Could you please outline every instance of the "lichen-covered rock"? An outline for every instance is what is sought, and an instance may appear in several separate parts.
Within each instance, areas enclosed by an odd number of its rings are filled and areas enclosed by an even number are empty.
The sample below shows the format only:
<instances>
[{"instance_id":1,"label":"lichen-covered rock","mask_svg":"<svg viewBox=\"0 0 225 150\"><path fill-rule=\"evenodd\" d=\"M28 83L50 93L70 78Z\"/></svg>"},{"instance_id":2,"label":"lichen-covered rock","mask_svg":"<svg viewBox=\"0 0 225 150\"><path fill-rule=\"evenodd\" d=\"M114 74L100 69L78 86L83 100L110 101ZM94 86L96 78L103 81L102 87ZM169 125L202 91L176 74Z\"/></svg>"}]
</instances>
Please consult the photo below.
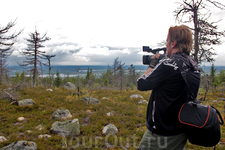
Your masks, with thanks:
<instances>
[{"instance_id":1,"label":"lichen-covered rock","mask_svg":"<svg viewBox=\"0 0 225 150\"><path fill-rule=\"evenodd\" d=\"M79 120L77 119L72 119L74 120L61 121L57 121L52 124L50 131L50 133L57 134L65 136L67 136L72 135L70 136L79 135L80 133L80 127Z\"/></svg>"},{"instance_id":2,"label":"lichen-covered rock","mask_svg":"<svg viewBox=\"0 0 225 150\"><path fill-rule=\"evenodd\" d=\"M136 98L134 99L140 98L138 99L143 99L143 95L142 97L140 94L134 94L129 97L132 99L133 99Z\"/></svg>"},{"instance_id":3,"label":"lichen-covered rock","mask_svg":"<svg viewBox=\"0 0 225 150\"><path fill-rule=\"evenodd\" d=\"M73 118L72 117L72 116L69 110L67 109L57 109L53 114L51 117L51 119L61 120L65 120Z\"/></svg>"},{"instance_id":4,"label":"lichen-covered rock","mask_svg":"<svg viewBox=\"0 0 225 150\"><path fill-rule=\"evenodd\" d=\"M118 130L114 124L109 124L105 126L102 131L102 134L105 135L109 134L112 135L116 134L118 131Z\"/></svg>"},{"instance_id":5,"label":"lichen-covered rock","mask_svg":"<svg viewBox=\"0 0 225 150\"><path fill-rule=\"evenodd\" d=\"M19 141L15 142L11 144L0 149L1 150L36 150L37 148L37 146L35 142L29 141Z\"/></svg>"},{"instance_id":6,"label":"lichen-covered rock","mask_svg":"<svg viewBox=\"0 0 225 150\"><path fill-rule=\"evenodd\" d=\"M98 99L97 98L87 97L82 97L81 100L86 102L90 104L99 104L100 103Z\"/></svg>"},{"instance_id":7,"label":"lichen-covered rock","mask_svg":"<svg viewBox=\"0 0 225 150\"><path fill-rule=\"evenodd\" d=\"M31 99L26 99L18 101L18 105L21 106L34 105L36 103Z\"/></svg>"},{"instance_id":8,"label":"lichen-covered rock","mask_svg":"<svg viewBox=\"0 0 225 150\"><path fill-rule=\"evenodd\" d=\"M76 89L75 85L70 82L67 82L63 87L70 90L75 90Z\"/></svg>"}]
</instances>

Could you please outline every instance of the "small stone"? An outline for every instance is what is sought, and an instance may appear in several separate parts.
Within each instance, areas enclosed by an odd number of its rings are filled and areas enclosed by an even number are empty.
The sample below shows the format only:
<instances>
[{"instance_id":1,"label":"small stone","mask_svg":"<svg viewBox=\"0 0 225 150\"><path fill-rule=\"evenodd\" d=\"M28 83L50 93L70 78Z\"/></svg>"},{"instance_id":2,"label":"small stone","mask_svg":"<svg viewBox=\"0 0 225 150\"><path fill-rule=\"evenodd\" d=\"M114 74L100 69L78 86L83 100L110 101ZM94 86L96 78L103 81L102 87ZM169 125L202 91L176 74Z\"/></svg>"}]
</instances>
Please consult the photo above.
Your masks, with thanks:
<instances>
[{"instance_id":1,"label":"small stone","mask_svg":"<svg viewBox=\"0 0 225 150\"><path fill-rule=\"evenodd\" d=\"M4 142L8 140L3 136L0 136L0 142Z\"/></svg>"},{"instance_id":2,"label":"small stone","mask_svg":"<svg viewBox=\"0 0 225 150\"><path fill-rule=\"evenodd\" d=\"M32 130L27 130L26 132L29 134L33 132Z\"/></svg>"},{"instance_id":3,"label":"small stone","mask_svg":"<svg viewBox=\"0 0 225 150\"><path fill-rule=\"evenodd\" d=\"M137 103L140 105L141 104L147 104L149 103L145 100L141 100Z\"/></svg>"},{"instance_id":4,"label":"small stone","mask_svg":"<svg viewBox=\"0 0 225 150\"><path fill-rule=\"evenodd\" d=\"M51 91L52 92L54 90L50 89L46 89L46 91Z\"/></svg>"},{"instance_id":5,"label":"small stone","mask_svg":"<svg viewBox=\"0 0 225 150\"><path fill-rule=\"evenodd\" d=\"M39 135L38 137L39 139L43 138L47 139L51 137L51 135L45 134L43 135Z\"/></svg>"},{"instance_id":6,"label":"small stone","mask_svg":"<svg viewBox=\"0 0 225 150\"><path fill-rule=\"evenodd\" d=\"M210 102L217 103L219 102L217 100L213 100Z\"/></svg>"},{"instance_id":7,"label":"small stone","mask_svg":"<svg viewBox=\"0 0 225 150\"><path fill-rule=\"evenodd\" d=\"M44 129L43 125L38 125L35 129L39 131L43 130Z\"/></svg>"},{"instance_id":8,"label":"small stone","mask_svg":"<svg viewBox=\"0 0 225 150\"><path fill-rule=\"evenodd\" d=\"M22 122L26 120L24 117L19 117L18 116L17 121Z\"/></svg>"},{"instance_id":9,"label":"small stone","mask_svg":"<svg viewBox=\"0 0 225 150\"><path fill-rule=\"evenodd\" d=\"M144 99L142 98L144 97L139 94L134 94L129 97L132 99L138 99L136 98Z\"/></svg>"}]
</instances>

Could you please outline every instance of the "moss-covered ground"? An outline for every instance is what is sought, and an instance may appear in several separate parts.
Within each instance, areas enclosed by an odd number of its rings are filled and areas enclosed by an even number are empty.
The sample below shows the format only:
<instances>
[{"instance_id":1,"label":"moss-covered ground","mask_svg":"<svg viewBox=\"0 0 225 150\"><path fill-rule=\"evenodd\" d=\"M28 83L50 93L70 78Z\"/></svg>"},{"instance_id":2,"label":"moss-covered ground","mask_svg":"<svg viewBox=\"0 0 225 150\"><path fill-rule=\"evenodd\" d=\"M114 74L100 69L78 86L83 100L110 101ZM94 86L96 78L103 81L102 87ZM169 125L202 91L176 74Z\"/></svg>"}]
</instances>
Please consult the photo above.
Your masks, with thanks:
<instances>
[{"instance_id":1,"label":"moss-covered ground","mask_svg":"<svg viewBox=\"0 0 225 150\"><path fill-rule=\"evenodd\" d=\"M152 91L143 92L136 90L125 91L113 90L100 90L92 91L91 97L99 98L100 104L95 105L93 104L88 104L80 100L82 96L73 95L69 90L61 88L57 88L52 91L46 91L46 88L42 87L30 88L22 88L18 90L16 95L21 99L18 100L30 98L36 102L34 106L19 106L10 104L10 101L3 99L0 100L0 135L5 137L9 140L1 143L0 144L0 148L10 144L16 141L23 140L32 141L36 143L39 150L77 149L137 149L139 143L146 129L145 123L147 104L138 105L139 99L130 99L131 94L141 94L147 102ZM76 137L69 137L63 138L62 136L50 133L50 129L55 120L50 119L51 115L59 108L67 109L71 112L73 119L75 118L79 119L81 133ZM218 108L224 118L225 115L224 110L225 102L218 99L224 97L221 92L209 92L206 100L202 103L206 104L210 104ZM119 132L115 135L108 136L102 135L103 128L109 123L113 124L117 127ZM217 149L220 150L225 149L225 127L224 124L221 128L222 135L220 143L217 145ZM188 143L185 149L213 149L211 148L205 148ZM48 134L52 136L47 139L39 139L38 136L42 134ZM23 117L27 120L23 122L18 122L17 117ZM44 128L40 130L35 129L38 125L42 125ZM85 94L83 96L89 96L89 91L81 91ZM199 97L203 97L204 91L200 90ZM106 116L110 111L113 116ZM105 97L108 99L101 99Z\"/></svg>"}]
</instances>

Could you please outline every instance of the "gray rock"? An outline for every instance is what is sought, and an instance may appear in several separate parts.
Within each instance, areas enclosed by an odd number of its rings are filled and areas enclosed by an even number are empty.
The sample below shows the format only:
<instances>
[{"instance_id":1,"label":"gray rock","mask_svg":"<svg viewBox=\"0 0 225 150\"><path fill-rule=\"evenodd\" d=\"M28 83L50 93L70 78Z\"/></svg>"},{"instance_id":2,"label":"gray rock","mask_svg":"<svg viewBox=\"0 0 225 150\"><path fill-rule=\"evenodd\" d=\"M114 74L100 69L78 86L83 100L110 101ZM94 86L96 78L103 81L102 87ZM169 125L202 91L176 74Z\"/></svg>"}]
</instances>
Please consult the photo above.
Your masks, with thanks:
<instances>
[{"instance_id":1,"label":"gray rock","mask_svg":"<svg viewBox=\"0 0 225 150\"><path fill-rule=\"evenodd\" d=\"M219 103L218 102L217 100L211 100L211 102L215 103Z\"/></svg>"},{"instance_id":2,"label":"gray rock","mask_svg":"<svg viewBox=\"0 0 225 150\"><path fill-rule=\"evenodd\" d=\"M141 100L137 103L140 105L143 104L147 104L149 103L145 100Z\"/></svg>"},{"instance_id":3,"label":"gray rock","mask_svg":"<svg viewBox=\"0 0 225 150\"><path fill-rule=\"evenodd\" d=\"M0 136L0 142L4 142L8 140L3 136Z\"/></svg>"},{"instance_id":4,"label":"gray rock","mask_svg":"<svg viewBox=\"0 0 225 150\"><path fill-rule=\"evenodd\" d=\"M0 149L1 150L36 150L37 148L37 146L35 142L29 141L19 141L15 142L11 144Z\"/></svg>"},{"instance_id":5,"label":"gray rock","mask_svg":"<svg viewBox=\"0 0 225 150\"><path fill-rule=\"evenodd\" d=\"M225 101L225 98L217 98L220 100Z\"/></svg>"},{"instance_id":6,"label":"gray rock","mask_svg":"<svg viewBox=\"0 0 225 150\"><path fill-rule=\"evenodd\" d=\"M19 106L25 106L30 105L34 105L36 103L31 99L26 99L18 101Z\"/></svg>"},{"instance_id":7,"label":"gray rock","mask_svg":"<svg viewBox=\"0 0 225 150\"><path fill-rule=\"evenodd\" d=\"M135 99L133 98L138 99L136 98L144 99L142 98L144 97L139 94L134 94L130 96L131 99Z\"/></svg>"},{"instance_id":8,"label":"gray rock","mask_svg":"<svg viewBox=\"0 0 225 150\"><path fill-rule=\"evenodd\" d=\"M65 120L73 118L72 117L72 116L69 110L67 109L57 109L53 114L51 117L51 119Z\"/></svg>"},{"instance_id":9,"label":"gray rock","mask_svg":"<svg viewBox=\"0 0 225 150\"><path fill-rule=\"evenodd\" d=\"M118 130L114 124L109 124L105 126L102 131L102 134L105 135L109 134L113 135L119 132L118 131Z\"/></svg>"},{"instance_id":10,"label":"gray rock","mask_svg":"<svg viewBox=\"0 0 225 150\"><path fill-rule=\"evenodd\" d=\"M89 97L91 98L87 97L83 97L80 99L88 103L95 104L99 104L100 103L98 99L96 98Z\"/></svg>"},{"instance_id":11,"label":"gray rock","mask_svg":"<svg viewBox=\"0 0 225 150\"><path fill-rule=\"evenodd\" d=\"M76 89L75 85L70 82L67 82L63 87L70 90L75 90Z\"/></svg>"},{"instance_id":12,"label":"gray rock","mask_svg":"<svg viewBox=\"0 0 225 150\"><path fill-rule=\"evenodd\" d=\"M79 120L77 119L72 119L74 120L61 121L57 121L52 124L50 131L50 133L57 134L65 136L67 136L72 135L70 136L79 135L80 133L80 127Z\"/></svg>"}]
</instances>

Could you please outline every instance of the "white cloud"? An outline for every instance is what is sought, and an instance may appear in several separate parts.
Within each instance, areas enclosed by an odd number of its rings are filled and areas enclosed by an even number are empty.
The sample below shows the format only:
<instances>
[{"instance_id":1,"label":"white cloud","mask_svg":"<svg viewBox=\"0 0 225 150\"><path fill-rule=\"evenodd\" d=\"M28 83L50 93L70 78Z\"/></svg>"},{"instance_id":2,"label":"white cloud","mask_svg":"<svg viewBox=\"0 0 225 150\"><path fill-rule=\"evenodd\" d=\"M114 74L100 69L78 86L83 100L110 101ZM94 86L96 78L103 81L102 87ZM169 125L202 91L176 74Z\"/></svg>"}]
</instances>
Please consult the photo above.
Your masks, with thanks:
<instances>
[{"instance_id":1,"label":"white cloud","mask_svg":"<svg viewBox=\"0 0 225 150\"><path fill-rule=\"evenodd\" d=\"M28 38L28 33L33 32L36 26L37 30L43 35L46 31L51 40L45 43L46 47L41 49L49 54L55 54L57 55L53 63L62 64L75 64L79 65L86 64L100 64L103 62L111 63L114 58L119 57L123 60L129 61L127 63L141 63L142 55L147 54L142 52L141 46L151 46L152 48L156 48L158 42L166 39L167 33L169 27L176 24L173 12L179 5L176 0L169 1L167 0L156 1L144 0L115 0L111 1L101 0L68 0L64 1L52 0L41 0L37 1L29 0L6 0L2 2L3 7L0 10L1 15L8 11L7 15L2 15L0 27L5 25L11 20L17 19L17 23L14 29L18 31L24 27L24 32L20 35L18 43L14 45L15 48L20 50L26 48L26 42L23 38ZM13 52L13 59L10 59L10 64L14 63L15 56L19 56L18 52ZM223 17L225 13L224 11L219 11L214 15ZM218 51L223 51L223 47L216 49L220 54L216 59L220 59L223 54ZM225 28L224 27L222 22L221 29ZM218 1L223 3L223 0L218 0ZM130 49L132 47L135 49Z\"/></svg>"}]
</instances>

